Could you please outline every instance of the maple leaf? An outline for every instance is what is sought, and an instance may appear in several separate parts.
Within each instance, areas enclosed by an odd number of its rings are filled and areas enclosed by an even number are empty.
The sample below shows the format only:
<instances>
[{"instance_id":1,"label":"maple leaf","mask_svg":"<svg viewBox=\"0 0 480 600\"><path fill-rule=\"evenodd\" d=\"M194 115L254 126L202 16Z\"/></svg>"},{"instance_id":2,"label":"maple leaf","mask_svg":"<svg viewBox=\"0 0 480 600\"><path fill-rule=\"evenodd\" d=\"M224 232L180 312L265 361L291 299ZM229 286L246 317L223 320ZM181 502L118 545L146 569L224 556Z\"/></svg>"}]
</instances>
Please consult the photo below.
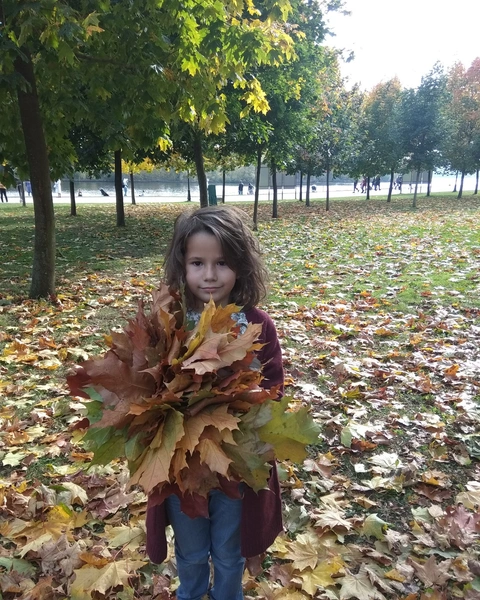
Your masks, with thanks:
<instances>
[{"instance_id":1,"label":"maple leaf","mask_svg":"<svg viewBox=\"0 0 480 600\"><path fill-rule=\"evenodd\" d=\"M362 526L362 534L368 536L372 536L381 541L385 539L384 528L390 524L379 518L377 514L371 514L366 517Z\"/></svg>"},{"instance_id":2,"label":"maple leaf","mask_svg":"<svg viewBox=\"0 0 480 600\"><path fill-rule=\"evenodd\" d=\"M316 519L315 524L318 527L335 530L337 528L349 530L353 528L351 522L344 518L344 512L337 508L331 508L324 511L316 511L314 515L315 519Z\"/></svg>"},{"instance_id":3,"label":"maple leaf","mask_svg":"<svg viewBox=\"0 0 480 600\"><path fill-rule=\"evenodd\" d=\"M335 584L335 580L331 577L337 574L344 568L344 562L338 558L323 558L315 569L303 571L299 576L302 580L302 589L313 597L315 595L317 588L324 588Z\"/></svg>"},{"instance_id":4,"label":"maple leaf","mask_svg":"<svg viewBox=\"0 0 480 600\"><path fill-rule=\"evenodd\" d=\"M298 535L296 541L287 544L289 551L285 557L293 560L294 568L301 571L305 570L306 568L315 569L319 559L319 554L318 549L319 543L319 537L311 533L307 533Z\"/></svg>"},{"instance_id":5,"label":"maple leaf","mask_svg":"<svg viewBox=\"0 0 480 600\"><path fill-rule=\"evenodd\" d=\"M184 425L184 435L177 444L177 448L181 449L185 452L193 452L198 443L201 436L205 428L209 426L213 426L220 430L227 429L231 431L238 428L239 418L233 415L228 412L228 406L225 405L206 410L185 420Z\"/></svg>"},{"instance_id":6,"label":"maple leaf","mask_svg":"<svg viewBox=\"0 0 480 600\"><path fill-rule=\"evenodd\" d=\"M308 412L308 409L304 407L294 412L288 412L288 406L292 399L285 396L278 402L270 402L270 407L272 415L271 420L257 430L259 436L262 441L269 443L275 448L276 457L281 460L285 460L289 459L295 462L302 462L307 453L304 445L317 443L320 433L320 428L311 418Z\"/></svg>"},{"instance_id":7,"label":"maple leaf","mask_svg":"<svg viewBox=\"0 0 480 600\"><path fill-rule=\"evenodd\" d=\"M427 561L422 564L417 562L410 558L409 563L414 567L417 577L424 583L426 587L439 586L443 586L452 576L448 573L452 560L443 561L437 564L435 557L432 554Z\"/></svg>"},{"instance_id":8,"label":"maple leaf","mask_svg":"<svg viewBox=\"0 0 480 600\"><path fill-rule=\"evenodd\" d=\"M347 570L347 574L338 580L341 581L340 600L347 600L351 598L358 600L386 600L384 595L377 589L374 586L371 582L364 564L362 564L358 573L354 574Z\"/></svg>"},{"instance_id":9,"label":"maple leaf","mask_svg":"<svg viewBox=\"0 0 480 600\"><path fill-rule=\"evenodd\" d=\"M140 484L147 494L154 489L158 484L169 480L169 475L171 460L174 454L177 442L182 438L184 433L183 420L183 415L174 409L170 409L164 421L159 428L147 451L143 457L142 461L137 470L131 478L130 485Z\"/></svg>"},{"instance_id":10,"label":"maple leaf","mask_svg":"<svg viewBox=\"0 0 480 600\"><path fill-rule=\"evenodd\" d=\"M476 507L480 507L480 482L473 481L466 484L467 491L462 492L456 495L455 502L463 504L466 508L474 510Z\"/></svg>"},{"instance_id":11,"label":"maple leaf","mask_svg":"<svg viewBox=\"0 0 480 600\"><path fill-rule=\"evenodd\" d=\"M146 564L144 561L132 560L119 560L121 561L112 562L99 569L91 566L86 566L74 571L75 575L75 579L71 586L70 595L71 600L85 600L86 596L94 592L98 592L104 594L111 588L121 585L126 586L137 570Z\"/></svg>"},{"instance_id":12,"label":"maple leaf","mask_svg":"<svg viewBox=\"0 0 480 600\"><path fill-rule=\"evenodd\" d=\"M105 528L105 536L108 540L108 546L113 548L120 547L124 547L130 549L130 550L135 549L145 540L146 536L145 526L135 526L121 525L113 527L107 525Z\"/></svg>"}]
</instances>

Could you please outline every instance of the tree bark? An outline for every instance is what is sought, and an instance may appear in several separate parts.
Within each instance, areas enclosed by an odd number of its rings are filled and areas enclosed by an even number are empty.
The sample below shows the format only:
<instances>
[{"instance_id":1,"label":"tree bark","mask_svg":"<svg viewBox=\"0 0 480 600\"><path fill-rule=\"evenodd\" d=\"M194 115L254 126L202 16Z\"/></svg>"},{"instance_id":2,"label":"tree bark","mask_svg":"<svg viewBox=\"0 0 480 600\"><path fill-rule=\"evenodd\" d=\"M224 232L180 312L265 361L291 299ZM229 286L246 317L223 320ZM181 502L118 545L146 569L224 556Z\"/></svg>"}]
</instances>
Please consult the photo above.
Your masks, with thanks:
<instances>
[{"instance_id":1,"label":"tree bark","mask_svg":"<svg viewBox=\"0 0 480 600\"><path fill-rule=\"evenodd\" d=\"M225 204L225 200L226 182L226 172L224 167L222 170L222 203Z\"/></svg>"},{"instance_id":2,"label":"tree bark","mask_svg":"<svg viewBox=\"0 0 480 600\"><path fill-rule=\"evenodd\" d=\"M458 175L458 171L456 171L455 180L455 182L453 192L457 192L457 185Z\"/></svg>"},{"instance_id":3,"label":"tree bark","mask_svg":"<svg viewBox=\"0 0 480 600\"><path fill-rule=\"evenodd\" d=\"M189 172L187 169L187 201L190 202L191 202L191 197L190 180Z\"/></svg>"},{"instance_id":4,"label":"tree bark","mask_svg":"<svg viewBox=\"0 0 480 600\"><path fill-rule=\"evenodd\" d=\"M462 198L464 182L465 172L464 168L461 173L460 184L459 191L457 197L457 199L461 199Z\"/></svg>"},{"instance_id":5,"label":"tree bark","mask_svg":"<svg viewBox=\"0 0 480 600\"><path fill-rule=\"evenodd\" d=\"M416 179L414 192L412 205L414 209L415 208L417 207L417 196L418 186L420 178L421 171L420 166L417 171L417 174Z\"/></svg>"},{"instance_id":6,"label":"tree bark","mask_svg":"<svg viewBox=\"0 0 480 600\"><path fill-rule=\"evenodd\" d=\"M272 182L273 194L272 217L273 218L278 218L278 194L277 175L277 171L276 164L274 160L272 160L271 165Z\"/></svg>"},{"instance_id":7,"label":"tree bark","mask_svg":"<svg viewBox=\"0 0 480 600\"><path fill-rule=\"evenodd\" d=\"M331 165L327 164L326 175L326 211L329 211L330 206L329 193L329 184L330 170L330 166Z\"/></svg>"},{"instance_id":8,"label":"tree bark","mask_svg":"<svg viewBox=\"0 0 480 600\"><path fill-rule=\"evenodd\" d=\"M123 192L122 177L121 154L121 150L116 150L114 153L115 175L116 208L117 226L120 227L124 227L125 225L124 199Z\"/></svg>"},{"instance_id":9,"label":"tree bark","mask_svg":"<svg viewBox=\"0 0 480 600\"><path fill-rule=\"evenodd\" d=\"M391 202L392 193L394 180L394 175L395 171L393 166L391 169L390 175L390 179L389 188L387 199L387 203Z\"/></svg>"},{"instance_id":10,"label":"tree bark","mask_svg":"<svg viewBox=\"0 0 480 600\"><path fill-rule=\"evenodd\" d=\"M35 231L31 286L29 294L31 298L46 298L55 294L55 222L48 155L33 66L28 50L23 48L24 61L21 57L17 57L14 64L15 71L21 78L17 92L18 103L30 174L34 209Z\"/></svg>"},{"instance_id":11,"label":"tree bark","mask_svg":"<svg viewBox=\"0 0 480 600\"><path fill-rule=\"evenodd\" d=\"M200 206L203 208L208 206L208 199L207 180L204 165L202 142L202 134L198 129L194 133L193 147L194 145L194 155L200 194Z\"/></svg>"},{"instance_id":12,"label":"tree bark","mask_svg":"<svg viewBox=\"0 0 480 600\"><path fill-rule=\"evenodd\" d=\"M73 216L77 216L76 206L75 193L75 189L74 180L70 178L69 182L70 200L70 215Z\"/></svg>"},{"instance_id":13,"label":"tree bark","mask_svg":"<svg viewBox=\"0 0 480 600\"><path fill-rule=\"evenodd\" d=\"M302 196L303 186L303 171L300 171L300 186L299 201L302 202L303 200Z\"/></svg>"},{"instance_id":14,"label":"tree bark","mask_svg":"<svg viewBox=\"0 0 480 600\"><path fill-rule=\"evenodd\" d=\"M366 200L369 200L370 198L370 176L368 176L367 179L366 186L367 184L366 196Z\"/></svg>"},{"instance_id":15,"label":"tree bark","mask_svg":"<svg viewBox=\"0 0 480 600\"><path fill-rule=\"evenodd\" d=\"M431 187L432 175L432 171L433 170L429 169L427 175L428 179L427 184L427 190L426 197L429 197L431 194Z\"/></svg>"},{"instance_id":16,"label":"tree bark","mask_svg":"<svg viewBox=\"0 0 480 600\"><path fill-rule=\"evenodd\" d=\"M305 200L305 205L306 207L310 207L310 190L311 186L310 185L311 177L311 173L310 169L308 170L307 171L306 187Z\"/></svg>"},{"instance_id":17,"label":"tree bark","mask_svg":"<svg viewBox=\"0 0 480 600\"><path fill-rule=\"evenodd\" d=\"M477 169L476 172L476 180L474 194L472 195L476 195L478 193L479 179L479 169Z\"/></svg>"},{"instance_id":18,"label":"tree bark","mask_svg":"<svg viewBox=\"0 0 480 600\"><path fill-rule=\"evenodd\" d=\"M133 171L130 171L130 177L131 197L131 201L132 205L136 205L135 193L134 180L134 175Z\"/></svg>"},{"instance_id":19,"label":"tree bark","mask_svg":"<svg viewBox=\"0 0 480 600\"><path fill-rule=\"evenodd\" d=\"M259 195L260 181L262 158L262 149L258 147L257 154L256 174L255 185L254 207L253 216L253 227L256 232L258 225L258 215Z\"/></svg>"}]
</instances>

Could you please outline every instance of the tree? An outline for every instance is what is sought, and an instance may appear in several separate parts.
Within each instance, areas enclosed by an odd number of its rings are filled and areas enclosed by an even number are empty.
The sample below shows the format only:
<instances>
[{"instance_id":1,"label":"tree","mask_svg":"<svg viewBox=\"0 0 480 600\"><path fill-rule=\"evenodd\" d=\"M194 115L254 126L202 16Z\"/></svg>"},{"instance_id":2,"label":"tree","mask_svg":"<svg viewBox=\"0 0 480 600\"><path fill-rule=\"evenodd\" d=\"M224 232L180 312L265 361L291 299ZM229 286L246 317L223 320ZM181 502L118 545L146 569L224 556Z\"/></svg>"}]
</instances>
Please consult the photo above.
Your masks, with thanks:
<instances>
[{"instance_id":1,"label":"tree","mask_svg":"<svg viewBox=\"0 0 480 600\"><path fill-rule=\"evenodd\" d=\"M50 177L56 178L73 167L77 159L69 134L74 125L88 128L104 141L104 150L122 153L125 159L131 159L137 149L168 142L167 120L176 119L195 124L201 132L219 131L225 123L223 88L229 80L242 91L245 102L259 111L265 105L259 82L248 73L252 65L278 63L291 53L291 39L277 22L288 15L289 2L264 1L258 9L251 2L225 5L214 0L188 1L181 5L175 0L139 2L94 2L90 0L40 0L34 3L19 3L13 0L4 0L1 6L0 68L4 105L13 111L14 116L2 114L1 123L21 118L25 140L30 145L22 150L28 161L21 159L22 149L18 150L14 165L30 172L36 219L34 263L30 296L43 297L54 294L55 242ZM124 224L121 212L123 198L117 202L117 223ZM121 174L116 173L116 186L121 186ZM206 193L202 194L202 204L206 203ZM117 169L122 167L117 154ZM1 130L13 133L13 127Z\"/></svg>"},{"instance_id":2,"label":"tree","mask_svg":"<svg viewBox=\"0 0 480 600\"><path fill-rule=\"evenodd\" d=\"M477 59L478 65L473 64L468 71L464 67L461 63L457 63L453 66L448 75L446 87L448 98L444 105L444 113L446 125L446 134L443 140L442 149L443 156L451 169L456 170L460 173L460 184L457 198L462 198L464 178L466 173L473 173L478 170L477 147L476 143L480 137L480 78L480 59Z\"/></svg>"},{"instance_id":3,"label":"tree","mask_svg":"<svg viewBox=\"0 0 480 600\"><path fill-rule=\"evenodd\" d=\"M373 169L376 173L381 175L388 172L390 177L387 202L391 201L394 177L395 173L399 168L405 154L405 150L401 134L401 115L402 87L397 77L387 82L376 85L366 97L364 107L368 136L373 144L375 150L371 152L376 159Z\"/></svg>"},{"instance_id":4,"label":"tree","mask_svg":"<svg viewBox=\"0 0 480 600\"><path fill-rule=\"evenodd\" d=\"M37 86L39 70L45 69L46 62L54 69L67 62L68 51L71 43L82 44L96 27L96 16L75 11L67 3L58 2L53 5L46 0L20 5L12 0L4 0L1 6L0 67L2 74L2 90L7 98L6 105L14 112L13 121L19 116L23 133L24 155L17 145L16 166L28 172L31 183L35 217L34 253L30 294L32 298L53 296L55 291L55 228L50 175L55 177L61 174L50 169L49 154L44 125L44 117L40 91ZM3 122L13 115L10 111L3 116ZM57 152L62 152L66 146L59 143ZM52 131L50 142L55 135Z\"/></svg>"},{"instance_id":5,"label":"tree","mask_svg":"<svg viewBox=\"0 0 480 600\"><path fill-rule=\"evenodd\" d=\"M417 191L421 170L433 170L440 160L439 150L444 133L445 125L442 117L441 110L445 89L445 78L442 67L437 64L428 75L422 78L421 85L416 89L407 89L403 97L402 108L402 134L406 152L406 166L417 174L413 202L413 206L416 207Z\"/></svg>"}]
</instances>

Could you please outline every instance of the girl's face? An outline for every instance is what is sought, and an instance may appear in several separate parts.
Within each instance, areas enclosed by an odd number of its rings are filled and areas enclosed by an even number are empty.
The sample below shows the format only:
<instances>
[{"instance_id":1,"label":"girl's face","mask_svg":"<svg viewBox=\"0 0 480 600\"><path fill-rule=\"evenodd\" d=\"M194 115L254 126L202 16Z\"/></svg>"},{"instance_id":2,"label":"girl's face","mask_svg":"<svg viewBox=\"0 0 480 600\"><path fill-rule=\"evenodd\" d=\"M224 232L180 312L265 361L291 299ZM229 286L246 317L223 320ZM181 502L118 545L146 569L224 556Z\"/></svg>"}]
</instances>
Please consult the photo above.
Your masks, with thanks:
<instances>
[{"instance_id":1,"label":"girl's face","mask_svg":"<svg viewBox=\"0 0 480 600\"><path fill-rule=\"evenodd\" d=\"M230 295L236 283L236 274L225 262L221 245L214 235L206 232L199 232L190 236L187 241L185 260L186 283L189 290L196 300L195 309L202 310L205 304L212 298L217 306L226 306L230 300Z\"/></svg>"}]
</instances>

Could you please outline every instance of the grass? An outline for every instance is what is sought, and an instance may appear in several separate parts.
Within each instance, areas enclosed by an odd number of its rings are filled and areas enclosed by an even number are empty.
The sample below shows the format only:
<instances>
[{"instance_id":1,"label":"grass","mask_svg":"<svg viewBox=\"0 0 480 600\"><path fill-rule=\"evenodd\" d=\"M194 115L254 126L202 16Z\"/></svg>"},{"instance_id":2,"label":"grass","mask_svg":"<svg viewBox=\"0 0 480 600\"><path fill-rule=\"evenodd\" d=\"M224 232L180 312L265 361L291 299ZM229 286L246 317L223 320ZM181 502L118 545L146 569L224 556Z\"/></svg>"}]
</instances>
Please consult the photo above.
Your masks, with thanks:
<instances>
[{"instance_id":1,"label":"grass","mask_svg":"<svg viewBox=\"0 0 480 600\"><path fill-rule=\"evenodd\" d=\"M433 503L445 508L469 482L480 480L480 390L477 367L480 335L480 200L470 196L459 201L451 195L420 197L415 211L406 195L388 204L379 198L334 199L328 214L321 200L308 207L293 201L279 203L279 219L270 219L270 205L261 203L258 234L271 275L270 293L265 305L277 324L282 345L289 393L297 404L306 404L323 427L323 439L309 450L310 461L325 468L313 473L304 466L284 465L286 517L291 538L305 529L310 508L322 509L322 495L335 492L347 506L345 515L355 524L373 512L411 540L401 557L390 551L392 565L408 556L420 561L430 552L411 532L413 510L425 509ZM61 467L76 462L63 452L79 408L70 404L64 376L75 363L106 350L105 333L122 326L134 312L138 299L147 297L161 277L162 256L171 235L174 219L187 205L186 204L126 206L126 228L116 228L114 205L80 205L77 218L69 216L69 206L56 205L57 235L57 302L27 300L34 218L30 207L0 205L1 253L0 336L0 423L7 425L0 435L0 461L16 487L26 478L48 484L51 478L60 479ZM396 454L401 464L394 473L372 465L371 457ZM345 539L346 553L352 543L374 546L355 526ZM304 485L304 496L299 500L291 479L292 471ZM452 546L448 551L463 562L463 550ZM353 550L350 568L355 571L360 560ZM269 557L268 566L284 560L273 552ZM478 556L478 547L469 545L469 558ZM454 582L457 598L466 581ZM251 204L238 204L251 215ZM365 507L364 497L375 504Z\"/></svg>"}]
</instances>

